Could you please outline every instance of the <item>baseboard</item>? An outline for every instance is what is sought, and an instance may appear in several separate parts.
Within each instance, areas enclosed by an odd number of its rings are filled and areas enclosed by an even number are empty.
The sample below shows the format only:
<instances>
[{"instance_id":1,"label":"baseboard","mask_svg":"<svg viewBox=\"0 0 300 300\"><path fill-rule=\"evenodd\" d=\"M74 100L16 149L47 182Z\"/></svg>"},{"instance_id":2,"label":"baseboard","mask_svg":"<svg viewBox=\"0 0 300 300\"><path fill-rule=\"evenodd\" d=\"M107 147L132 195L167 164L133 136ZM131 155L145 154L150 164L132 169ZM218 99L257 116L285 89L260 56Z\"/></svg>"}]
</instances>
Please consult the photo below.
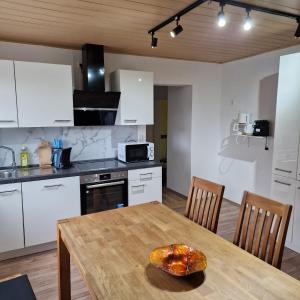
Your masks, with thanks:
<instances>
[{"instance_id":1,"label":"baseboard","mask_svg":"<svg viewBox=\"0 0 300 300\"><path fill-rule=\"evenodd\" d=\"M185 200L187 200L187 196L186 196L171 189L166 187L164 187L163 190L168 191L175 194L176 195L181 198Z\"/></svg>"},{"instance_id":2,"label":"baseboard","mask_svg":"<svg viewBox=\"0 0 300 300\"><path fill-rule=\"evenodd\" d=\"M6 252L2 253L0 253L0 261L19 257L37 253L45 251L52 250L57 248L57 244L55 240L54 242L51 242L39 245L23 248Z\"/></svg>"}]
</instances>

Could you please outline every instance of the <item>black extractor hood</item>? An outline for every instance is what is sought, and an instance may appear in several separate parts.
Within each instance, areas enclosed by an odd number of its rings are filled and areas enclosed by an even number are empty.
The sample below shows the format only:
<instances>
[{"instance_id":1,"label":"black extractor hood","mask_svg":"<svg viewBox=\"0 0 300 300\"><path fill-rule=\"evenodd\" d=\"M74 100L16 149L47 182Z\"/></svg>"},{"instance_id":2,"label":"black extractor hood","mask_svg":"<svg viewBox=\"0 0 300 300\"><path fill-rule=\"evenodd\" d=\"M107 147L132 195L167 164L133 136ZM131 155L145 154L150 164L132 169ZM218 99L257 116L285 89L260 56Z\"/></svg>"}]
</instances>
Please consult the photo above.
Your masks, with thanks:
<instances>
[{"instance_id":1,"label":"black extractor hood","mask_svg":"<svg viewBox=\"0 0 300 300\"><path fill-rule=\"evenodd\" d=\"M104 55L104 48L102 45L86 44L82 47L82 66L83 86L83 90L75 90L73 95L74 113L74 120L75 126L86 126L109 125L114 125L117 113L120 97L120 92L105 92L105 78Z\"/></svg>"}]
</instances>

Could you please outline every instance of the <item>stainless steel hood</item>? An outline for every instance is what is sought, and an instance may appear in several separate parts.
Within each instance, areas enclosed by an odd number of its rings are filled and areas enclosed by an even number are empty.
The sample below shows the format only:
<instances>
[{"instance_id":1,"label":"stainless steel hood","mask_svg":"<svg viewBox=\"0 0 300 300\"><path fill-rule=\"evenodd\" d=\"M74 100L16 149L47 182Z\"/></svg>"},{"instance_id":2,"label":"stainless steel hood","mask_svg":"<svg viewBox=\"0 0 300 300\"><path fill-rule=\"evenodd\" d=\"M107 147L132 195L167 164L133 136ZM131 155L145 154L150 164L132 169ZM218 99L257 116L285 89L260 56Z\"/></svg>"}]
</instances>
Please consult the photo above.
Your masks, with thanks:
<instances>
[{"instance_id":1,"label":"stainless steel hood","mask_svg":"<svg viewBox=\"0 0 300 300\"><path fill-rule=\"evenodd\" d=\"M74 120L75 126L86 126L109 125L114 125L120 98L120 92L105 92L105 78L104 55L104 47L100 45L87 44L82 47L82 68L83 84L84 90L75 90L73 98L74 110Z\"/></svg>"}]
</instances>

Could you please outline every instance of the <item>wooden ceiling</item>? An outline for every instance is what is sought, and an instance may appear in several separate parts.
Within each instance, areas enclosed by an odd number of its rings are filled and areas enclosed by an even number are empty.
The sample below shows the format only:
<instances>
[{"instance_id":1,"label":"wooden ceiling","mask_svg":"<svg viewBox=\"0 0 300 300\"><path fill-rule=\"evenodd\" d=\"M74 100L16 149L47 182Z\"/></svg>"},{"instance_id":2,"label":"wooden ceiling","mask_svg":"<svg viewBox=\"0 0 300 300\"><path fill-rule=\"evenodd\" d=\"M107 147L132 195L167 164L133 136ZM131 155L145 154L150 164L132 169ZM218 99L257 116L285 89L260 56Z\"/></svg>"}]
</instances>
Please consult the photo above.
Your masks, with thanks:
<instances>
[{"instance_id":1,"label":"wooden ceiling","mask_svg":"<svg viewBox=\"0 0 300 300\"><path fill-rule=\"evenodd\" d=\"M217 3L207 3L197 8L182 18L181 23L185 30L175 39L170 39L169 32L175 25L171 24L156 34L159 39L159 47L151 50L150 43L150 37L146 32L151 28L194 1L192 0L24 0L0 0L0 40L47 45L78 49L85 43L105 44L106 51L121 53L182 59L222 63L298 44L300 41L293 38L296 28L296 22L286 18L253 12L252 17L256 26L249 32L243 32L241 28L246 13L243 9L229 6L224 7L229 20L228 25L222 29L218 28L216 24L216 16L219 10ZM247 2L293 13L300 14L300 0L243 0Z\"/></svg>"}]
</instances>

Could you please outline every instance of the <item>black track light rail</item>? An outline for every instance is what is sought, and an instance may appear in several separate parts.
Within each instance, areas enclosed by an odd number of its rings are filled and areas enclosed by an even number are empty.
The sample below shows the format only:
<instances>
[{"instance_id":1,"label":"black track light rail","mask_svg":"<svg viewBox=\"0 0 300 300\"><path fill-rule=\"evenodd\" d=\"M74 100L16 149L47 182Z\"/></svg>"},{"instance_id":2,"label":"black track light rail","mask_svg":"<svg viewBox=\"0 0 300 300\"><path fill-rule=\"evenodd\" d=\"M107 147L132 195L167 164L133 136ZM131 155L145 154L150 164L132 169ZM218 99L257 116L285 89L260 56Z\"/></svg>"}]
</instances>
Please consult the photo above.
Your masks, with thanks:
<instances>
[{"instance_id":1,"label":"black track light rail","mask_svg":"<svg viewBox=\"0 0 300 300\"><path fill-rule=\"evenodd\" d=\"M174 21L175 21L192 10L196 8L206 2L208 2L208 0L198 0L183 9L176 14L164 21L158 25L149 30L148 33L151 34L156 32Z\"/></svg>"},{"instance_id":2,"label":"black track light rail","mask_svg":"<svg viewBox=\"0 0 300 300\"><path fill-rule=\"evenodd\" d=\"M149 34L153 34L174 21L179 19L184 15L191 11L192 10L205 3L210 1L219 3L222 5L229 5L238 7L246 9L248 11L256 11L273 15L275 15L288 18L293 19L299 22L300 18L300 15L298 15L286 12L281 11L274 9L242 2L233 0L198 0L183 9L174 15L164 21L158 25L154 27L148 31Z\"/></svg>"}]
</instances>

